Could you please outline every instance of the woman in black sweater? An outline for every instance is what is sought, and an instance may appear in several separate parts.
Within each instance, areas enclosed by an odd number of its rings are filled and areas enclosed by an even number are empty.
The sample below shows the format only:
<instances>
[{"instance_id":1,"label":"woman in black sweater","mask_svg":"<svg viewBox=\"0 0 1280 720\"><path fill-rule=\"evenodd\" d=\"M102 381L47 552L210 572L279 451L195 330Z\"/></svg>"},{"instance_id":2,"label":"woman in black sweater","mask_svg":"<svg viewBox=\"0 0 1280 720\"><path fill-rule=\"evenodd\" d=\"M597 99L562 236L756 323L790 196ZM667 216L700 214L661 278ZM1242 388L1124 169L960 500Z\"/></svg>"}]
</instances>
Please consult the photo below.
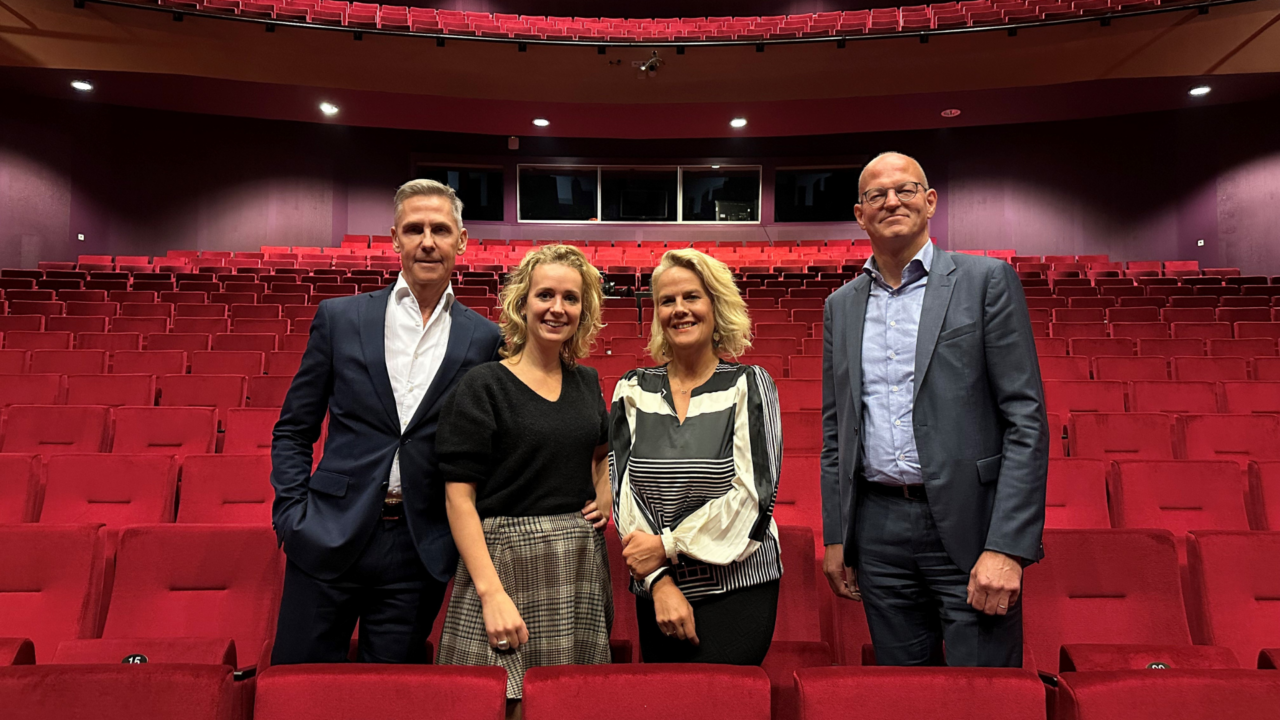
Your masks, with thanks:
<instances>
[{"instance_id":1,"label":"woman in black sweater","mask_svg":"<svg viewBox=\"0 0 1280 720\"><path fill-rule=\"evenodd\" d=\"M612 507L607 465L608 415L595 369L578 365L599 330L603 298L599 273L575 247L555 245L529 252L503 289L504 360L470 370L442 409L437 443L450 527L461 556L441 640L439 664L500 665L508 671L509 715L517 711L525 669L533 666L608 663L613 607L605 542L602 533Z\"/></svg>"}]
</instances>

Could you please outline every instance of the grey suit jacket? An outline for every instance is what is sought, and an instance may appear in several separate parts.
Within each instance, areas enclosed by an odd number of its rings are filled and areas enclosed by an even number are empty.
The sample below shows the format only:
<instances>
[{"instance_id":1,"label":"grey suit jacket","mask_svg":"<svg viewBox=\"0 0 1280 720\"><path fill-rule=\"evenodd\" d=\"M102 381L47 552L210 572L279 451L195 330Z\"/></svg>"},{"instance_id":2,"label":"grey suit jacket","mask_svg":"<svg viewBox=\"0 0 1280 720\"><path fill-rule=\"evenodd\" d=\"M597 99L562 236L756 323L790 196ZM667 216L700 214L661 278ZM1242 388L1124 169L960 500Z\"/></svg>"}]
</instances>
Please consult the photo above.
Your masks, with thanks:
<instances>
[{"instance_id":1,"label":"grey suit jacket","mask_svg":"<svg viewBox=\"0 0 1280 720\"><path fill-rule=\"evenodd\" d=\"M1043 557L1042 540L1050 436L1036 351L1024 294L1013 267L1000 260L937 251L928 277L918 332L915 365L914 430L928 501L946 551L959 567L971 570L981 552L990 549L1033 562ZM856 478L861 475L862 454L861 349L870 278L863 274L831 295L825 303L824 322L822 487L824 544L843 543L846 566L857 567L855 536Z\"/></svg>"}]
</instances>

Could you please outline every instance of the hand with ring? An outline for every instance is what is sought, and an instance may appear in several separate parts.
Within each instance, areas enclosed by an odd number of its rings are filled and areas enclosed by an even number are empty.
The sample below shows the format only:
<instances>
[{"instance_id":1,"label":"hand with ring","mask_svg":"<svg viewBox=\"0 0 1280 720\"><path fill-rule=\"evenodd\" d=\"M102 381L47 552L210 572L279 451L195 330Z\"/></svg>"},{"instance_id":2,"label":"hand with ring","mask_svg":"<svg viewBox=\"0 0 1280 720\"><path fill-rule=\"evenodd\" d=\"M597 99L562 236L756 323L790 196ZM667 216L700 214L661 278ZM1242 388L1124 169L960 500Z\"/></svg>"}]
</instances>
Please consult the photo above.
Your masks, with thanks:
<instances>
[{"instance_id":1,"label":"hand with ring","mask_svg":"<svg viewBox=\"0 0 1280 720\"><path fill-rule=\"evenodd\" d=\"M483 618L490 646L499 651L513 651L528 642L529 636L527 627L513 601L505 592L497 592L486 597L482 596Z\"/></svg>"}]
</instances>

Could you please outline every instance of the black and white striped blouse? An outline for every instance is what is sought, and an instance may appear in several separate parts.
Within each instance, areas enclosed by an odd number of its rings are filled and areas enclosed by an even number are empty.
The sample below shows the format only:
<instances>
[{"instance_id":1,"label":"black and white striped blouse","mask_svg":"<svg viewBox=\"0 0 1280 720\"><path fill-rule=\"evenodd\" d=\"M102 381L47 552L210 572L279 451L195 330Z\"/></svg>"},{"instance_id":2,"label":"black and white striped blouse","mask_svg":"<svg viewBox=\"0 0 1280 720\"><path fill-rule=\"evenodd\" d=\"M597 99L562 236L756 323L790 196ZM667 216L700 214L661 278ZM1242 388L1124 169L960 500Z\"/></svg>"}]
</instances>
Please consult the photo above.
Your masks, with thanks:
<instances>
[{"instance_id":1,"label":"black and white striped blouse","mask_svg":"<svg viewBox=\"0 0 1280 720\"><path fill-rule=\"evenodd\" d=\"M632 369L616 384L610 417L610 470L613 490L615 523L622 537L637 529L662 537L667 554L674 562L631 586L633 592L646 596L653 582L669 572L687 598L716 594L778 580L782 573L777 527L772 518L782 458L781 422L776 387L767 372L761 367L720 362L709 381L691 392L686 420L681 424L674 408L666 367Z\"/></svg>"}]
</instances>

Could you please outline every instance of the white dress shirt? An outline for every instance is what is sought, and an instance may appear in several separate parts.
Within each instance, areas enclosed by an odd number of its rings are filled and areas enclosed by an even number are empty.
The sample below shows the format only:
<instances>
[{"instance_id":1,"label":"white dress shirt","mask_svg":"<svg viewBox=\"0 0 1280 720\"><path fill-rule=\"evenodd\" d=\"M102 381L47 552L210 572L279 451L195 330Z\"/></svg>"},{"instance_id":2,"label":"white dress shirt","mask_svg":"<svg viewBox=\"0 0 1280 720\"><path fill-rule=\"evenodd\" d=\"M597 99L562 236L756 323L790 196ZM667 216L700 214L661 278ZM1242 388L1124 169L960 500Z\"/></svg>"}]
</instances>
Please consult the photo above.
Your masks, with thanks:
<instances>
[{"instance_id":1,"label":"white dress shirt","mask_svg":"<svg viewBox=\"0 0 1280 720\"><path fill-rule=\"evenodd\" d=\"M401 273L389 296L385 319L385 357L402 433L407 427L440 368L447 347L451 326L450 310L455 298L451 283L442 295L425 324L416 298ZM388 499L396 499L402 497L398 450L390 470Z\"/></svg>"}]
</instances>

